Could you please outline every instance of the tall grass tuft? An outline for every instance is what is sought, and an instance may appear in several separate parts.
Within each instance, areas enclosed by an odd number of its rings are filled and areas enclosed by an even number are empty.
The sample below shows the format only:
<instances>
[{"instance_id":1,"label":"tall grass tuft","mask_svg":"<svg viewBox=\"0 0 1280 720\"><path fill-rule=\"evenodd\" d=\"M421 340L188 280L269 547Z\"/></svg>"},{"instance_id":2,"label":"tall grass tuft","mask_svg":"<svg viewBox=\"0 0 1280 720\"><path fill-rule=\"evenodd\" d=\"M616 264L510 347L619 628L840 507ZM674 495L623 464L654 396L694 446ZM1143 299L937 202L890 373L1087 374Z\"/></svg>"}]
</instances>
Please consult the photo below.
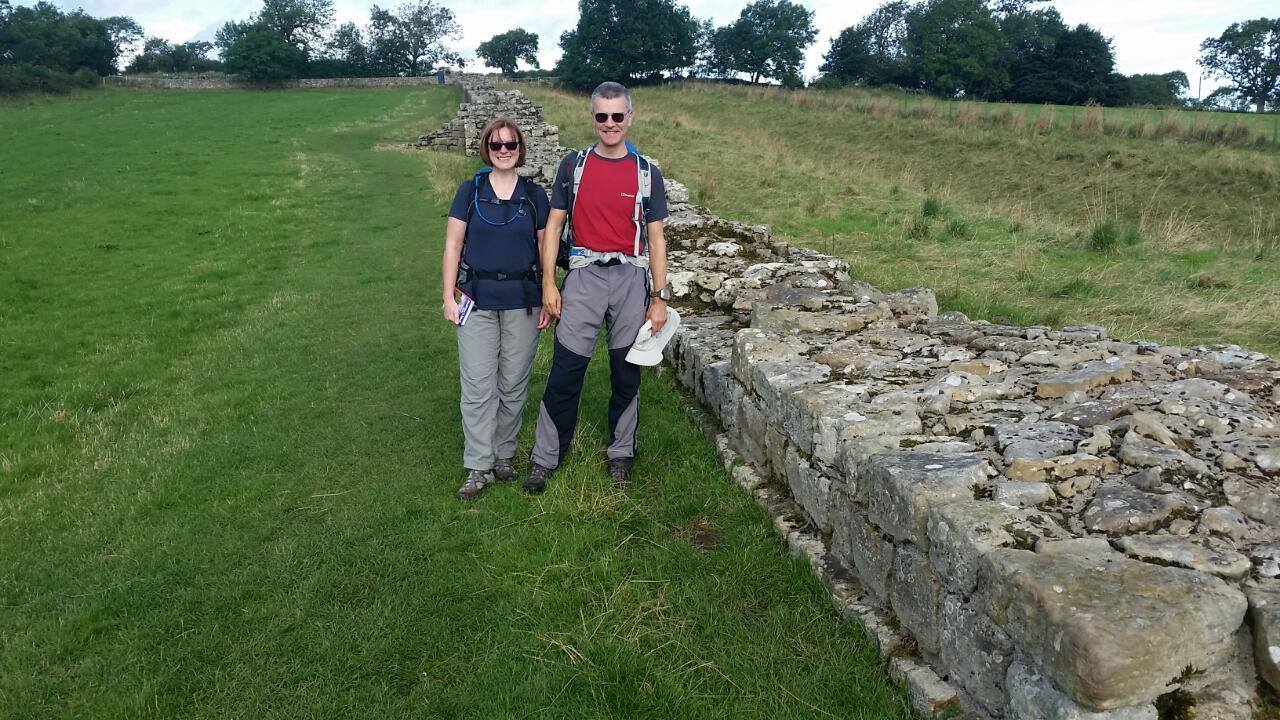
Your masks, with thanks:
<instances>
[{"instance_id":1,"label":"tall grass tuft","mask_svg":"<svg viewBox=\"0 0 1280 720\"><path fill-rule=\"evenodd\" d=\"M1105 121L1102 107L1094 102L1083 107L1078 117L1074 119L1071 125L1074 130L1087 134L1102 134L1105 129Z\"/></svg>"},{"instance_id":2,"label":"tall grass tuft","mask_svg":"<svg viewBox=\"0 0 1280 720\"><path fill-rule=\"evenodd\" d=\"M1096 252L1105 253L1115 252L1122 246L1129 246L1138 244L1141 238L1137 227L1130 225L1122 225L1114 219L1105 219L1095 225L1089 236L1089 247Z\"/></svg>"},{"instance_id":3,"label":"tall grass tuft","mask_svg":"<svg viewBox=\"0 0 1280 720\"><path fill-rule=\"evenodd\" d=\"M953 218L946 223L945 230L945 234L947 238L955 240L972 240L975 236L975 232L972 226L965 220L961 218Z\"/></svg>"},{"instance_id":4,"label":"tall grass tuft","mask_svg":"<svg viewBox=\"0 0 1280 720\"><path fill-rule=\"evenodd\" d=\"M938 217L942 215L944 208L942 202L935 197L930 196L923 201L921 209L921 216L928 218Z\"/></svg>"},{"instance_id":5,"label":"tall grass tuft","mask_svg":"<svg viewBox=\"0 0 1280 720\"><path fill-rule=\"evenodd\" d=\"M1034 126L1036 133L1047 133L1053 130L1055 126L1055 109L1053 105L1046 104L1041 107L1036 119Z\"/></svg>"},{"instance_id":6,"label":"tall grass tuft","mask_svg":"<svg viewBox=\"0 0 1280 720\"><path fill-rule=\"evenodd\" d=\"M905 229L905 235L907 239L914 241L922 241L932 239L933 231L931 223L927 217L916 216L911 218Z\"/></svg>"},{"instance_id":7,"label":"tall grass tuft","mask_svg":"<svg viewBox=\"0 0 1280 720\"><path fill-rule=\"evenodd\" d=\"M973 102L965 101L958 103L953 119L956 125L963 127L970 127L977 124L982 118L982 113L979 109L978 105Z\"/></svg>"}]
</instances>

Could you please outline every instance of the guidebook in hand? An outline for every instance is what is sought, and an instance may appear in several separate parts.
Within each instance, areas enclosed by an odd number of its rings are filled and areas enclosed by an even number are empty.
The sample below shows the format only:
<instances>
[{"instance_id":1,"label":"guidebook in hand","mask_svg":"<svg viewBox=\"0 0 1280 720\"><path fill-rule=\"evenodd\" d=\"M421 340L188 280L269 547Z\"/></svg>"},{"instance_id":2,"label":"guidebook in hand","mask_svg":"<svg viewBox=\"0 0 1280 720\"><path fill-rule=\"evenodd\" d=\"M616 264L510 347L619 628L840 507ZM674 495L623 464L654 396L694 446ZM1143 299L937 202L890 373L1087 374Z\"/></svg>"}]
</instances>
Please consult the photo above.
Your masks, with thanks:
<instances>
[{"instance_id":1,"label":"guidebook in hand","mask_svg":"<svg viewBox=\"0 0 1280 720\"><path fill-rule=\"evenodd\" d=\"M458 305L458 316L457 325L460 326L464 325L466 320L473 309L475 304L473 300L464 293L459 293L460 297Z\"/></svg>"}]
</instances>

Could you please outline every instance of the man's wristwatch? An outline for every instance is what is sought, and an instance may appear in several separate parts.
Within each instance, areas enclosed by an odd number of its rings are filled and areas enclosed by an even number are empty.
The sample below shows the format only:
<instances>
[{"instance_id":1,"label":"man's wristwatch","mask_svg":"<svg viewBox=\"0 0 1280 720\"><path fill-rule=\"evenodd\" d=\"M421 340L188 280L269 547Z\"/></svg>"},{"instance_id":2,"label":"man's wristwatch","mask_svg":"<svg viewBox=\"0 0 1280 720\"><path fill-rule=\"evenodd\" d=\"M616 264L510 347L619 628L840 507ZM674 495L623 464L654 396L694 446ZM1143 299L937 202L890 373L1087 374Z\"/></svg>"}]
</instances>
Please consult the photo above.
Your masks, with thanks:
<instances>
[{"instance_id":1,"label":"man's wristwatch","mask_svg":"<svg viewBox=\"0 0 1280 720\"><path fill-rule=\"evenodd\" d=\"M668 302L671 300L672 294L669 286L665 286L658 290L651 292L649 296Z\"/></svg>"}]
</instances>

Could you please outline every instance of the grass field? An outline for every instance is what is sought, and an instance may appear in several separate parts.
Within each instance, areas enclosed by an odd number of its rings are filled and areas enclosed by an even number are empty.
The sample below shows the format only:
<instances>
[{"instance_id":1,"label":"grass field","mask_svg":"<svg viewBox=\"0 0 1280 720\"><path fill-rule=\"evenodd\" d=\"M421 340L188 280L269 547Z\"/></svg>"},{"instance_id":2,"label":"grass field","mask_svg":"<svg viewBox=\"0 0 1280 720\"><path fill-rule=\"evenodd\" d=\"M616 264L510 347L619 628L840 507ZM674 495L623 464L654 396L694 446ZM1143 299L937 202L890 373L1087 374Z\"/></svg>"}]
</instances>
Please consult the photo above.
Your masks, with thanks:
<instances>
[{"instance_id":1,"label":"grass field","mask_svg":"<svg viewBox=\"0 0 1280 720\"><path fill-rule=\"evenodd\" d=\"M455 94L431 89L256 92L106 92L0 107L6 171L0 174L0 650L0 717L367 718L907 718L904 699L884 678L874 651L854 627L840 623L805 563L787 556L764 514L727 480L709 445L686 417L670 378L645 376L638 487L626 496L609 489L599 456L608 373L593 367L574 453L542 498L501 486L469 506L452 497L462 477L454 334L437 315L439 253L447 199L473 165L460 156L375 149L435 128L453 113ZM550 347L541 348L530 397L539 399Z\"/></svg>"},{"instance_id":2,"label":"grass field","mask_svg":"<svg viewBox=\"0 0 1280 720\"><path fill-rule=\"evenodd\" d=\"M856 275L888 290L922 283L937 290L943 306L989 320L1052 325L1099 322L1119 336L1177 343L1236 342L1271 354L1280 351L1280 149L1189 141L1180 137L1131 137L1102 131L1080 117L1088 110L941 102L853 91L823 92L697 84L637 89L634 139L671 176L689 185L696 201L731 219L770 224L781 237L849 259ZM546 111L567 146L581 146L593 140L584 97L533 85L523 87ZM1144 110L1096 110L1102 123L1162 122ZM1238 120L1183 112L1168 122L1195 126ZM1244 118L1252 132L1267 133L1274 118ZM893 103L933 104L929 113L889 107ZM1007 112L1012 120L985 121L985 115ZM1047 127L1036 120L1042 115L1057 119Z\"/></svg>"}]
</instances>

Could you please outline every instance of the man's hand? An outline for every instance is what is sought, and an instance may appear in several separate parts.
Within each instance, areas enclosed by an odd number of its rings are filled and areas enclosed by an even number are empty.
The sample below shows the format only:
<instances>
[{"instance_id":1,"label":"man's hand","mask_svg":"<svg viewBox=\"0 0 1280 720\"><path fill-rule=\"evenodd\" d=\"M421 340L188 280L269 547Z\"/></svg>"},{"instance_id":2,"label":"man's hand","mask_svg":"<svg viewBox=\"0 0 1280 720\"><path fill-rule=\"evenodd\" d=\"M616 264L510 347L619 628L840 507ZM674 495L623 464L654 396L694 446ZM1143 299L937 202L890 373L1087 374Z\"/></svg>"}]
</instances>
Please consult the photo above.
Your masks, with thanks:
<instances>
[{"instance_id":1,"label":"man's hand","mask_svg":"<svg viewBox=\"0 0 1280 720\"><path fill-rule=\"evenodd\" d=\"M544 312L559 320L561 313L561 295L558 289L554 286L544 286L542 294L543 302L542 308Z\"/></svg>"},{"instance_id":2,"label":"man's hand","mask_svg":"<svg viewBox=\"0 0 1280 720\"><path fill-rule=\"evenodd\" d=\"M646 315L647 320L651 323L652 333L657 335L667 320L667 305L665 301L657 298L653 298L650 303Z\"/></svg>"}]
</instances>

